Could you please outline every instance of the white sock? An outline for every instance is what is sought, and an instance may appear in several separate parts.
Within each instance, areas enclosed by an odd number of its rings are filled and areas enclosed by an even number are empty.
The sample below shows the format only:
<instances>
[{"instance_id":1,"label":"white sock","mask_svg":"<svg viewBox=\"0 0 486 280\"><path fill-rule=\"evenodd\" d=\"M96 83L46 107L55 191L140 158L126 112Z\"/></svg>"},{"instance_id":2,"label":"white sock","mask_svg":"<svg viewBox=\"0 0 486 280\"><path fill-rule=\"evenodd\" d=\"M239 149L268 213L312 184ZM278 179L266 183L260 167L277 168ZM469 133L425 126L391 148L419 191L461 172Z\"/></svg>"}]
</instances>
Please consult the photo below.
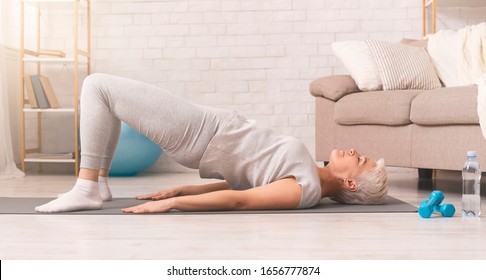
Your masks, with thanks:
<instances>
[{"instance_id":1,"label":"white sock","mask_svg":"<svg viewBox=\"0 0 486 280\"><path fill-rule=\"evenodd\" d=\"M112 199L112 194L107 182L107 177L98 176L98 188L102 201L111 201ZM66 193L62 193L58 195L58 197L62 196L68 193L67 191Z\"/></svg>"},{"instance_id":2,"label":"white sock","mask_svg":"<svg viewBox=\"0 0 486 280\"><path fill-rule=\"evenodd\" d=\"M65 212L82 210L101 209L102 205L102 200L99 193L98 188L98 183L93 181L86 180L78 178L75 185L72 190L66 193L56 199L35 208L35 211L40 212L52 213L53 212Z\"/></svg>"},{"instance_id":3,"label":"white sock","mask_svg":"<svg viewBox=\"0 0 486 280\"><path fill-rule=\"evenodd\" d=\"M98 182L99 192L101 197L103 201L111 201L112 199L112 194L108 185L107 181L107 177L99 176L98 178Z\"/></svg>"}]
</instances>

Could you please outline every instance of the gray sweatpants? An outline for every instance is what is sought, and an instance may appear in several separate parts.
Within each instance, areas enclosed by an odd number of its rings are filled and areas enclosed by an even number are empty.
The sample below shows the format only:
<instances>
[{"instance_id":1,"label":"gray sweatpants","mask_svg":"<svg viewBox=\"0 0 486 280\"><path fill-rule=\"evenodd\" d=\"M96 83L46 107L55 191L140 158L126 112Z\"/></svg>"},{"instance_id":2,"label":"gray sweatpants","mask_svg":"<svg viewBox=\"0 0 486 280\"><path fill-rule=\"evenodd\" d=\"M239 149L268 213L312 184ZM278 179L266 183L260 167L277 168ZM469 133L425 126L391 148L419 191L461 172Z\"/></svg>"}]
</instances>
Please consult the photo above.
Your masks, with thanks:
<instances>
[{"instance_id":1,"label":"gray sweatpants","mask_svg":"<svg viewBox=\"0 0 486 280\"><path fill-rule=\"evenodd\" d=\"M166 154L180 164L190 168L198 168L200 160L206 149L208 144L217 131L221 122L230 115L229 111L198 105L190 103L167 91L141 82L103 74L92 74L84 80L81 96L80 138L81 142L81 168L98 169L102 168L109 169L116 149L120 133L121 121L125 122L160 146Z\"/></svg>"}]
</instances>

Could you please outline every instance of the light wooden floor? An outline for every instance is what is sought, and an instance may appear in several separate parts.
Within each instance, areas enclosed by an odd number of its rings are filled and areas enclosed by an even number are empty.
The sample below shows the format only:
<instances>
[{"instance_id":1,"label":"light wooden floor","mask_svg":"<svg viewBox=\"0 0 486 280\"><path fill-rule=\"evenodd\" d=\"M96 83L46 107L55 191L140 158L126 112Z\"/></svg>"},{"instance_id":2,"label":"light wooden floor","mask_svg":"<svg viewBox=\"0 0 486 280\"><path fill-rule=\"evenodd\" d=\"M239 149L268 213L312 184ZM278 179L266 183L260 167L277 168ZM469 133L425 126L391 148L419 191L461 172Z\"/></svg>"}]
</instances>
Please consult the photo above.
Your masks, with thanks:
<instances>
[{"instance_id":1,"label":"light wooden floor","mask_svg":"<svg viewBox=\"0 0 486 280\"><path fill-rule=\"evenodd\" d=\"M458 210L454 218L435 217L430 219L421 219L417 213L303 214L266 214L197 215L115 216L47 215L0 215L0 259L224 259L228 260L237 259L486 259L486 223L484 215L480 218L462 218L460 212L460 173L439 172L437 186L444 189L447 202L454 203ZM23 178L12 180L0 180L0 196L33 197L51 197L70 189L75 179L72 175L29 175ZM111 187L115 197L127 197L185 183L200 183L197 173L166 174L149 174L128 178L111 178ZM424 199L428 197L430 190L417 188L416 170L409 169L389 168L390 186L389 194L417 206ZM483 213L486 207L483 195Z\"/></svg>"}]
</instances>

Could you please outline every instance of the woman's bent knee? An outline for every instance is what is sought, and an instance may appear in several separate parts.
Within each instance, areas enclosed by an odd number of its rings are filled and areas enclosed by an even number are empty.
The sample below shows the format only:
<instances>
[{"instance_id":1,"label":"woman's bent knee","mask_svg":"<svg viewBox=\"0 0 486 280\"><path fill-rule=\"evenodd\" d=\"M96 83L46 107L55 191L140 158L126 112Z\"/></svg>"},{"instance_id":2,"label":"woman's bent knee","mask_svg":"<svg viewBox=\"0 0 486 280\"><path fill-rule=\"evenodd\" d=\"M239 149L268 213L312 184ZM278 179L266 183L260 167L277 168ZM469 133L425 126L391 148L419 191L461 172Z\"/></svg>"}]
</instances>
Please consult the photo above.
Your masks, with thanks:
<instances>
[{"instance_id":1,"label":"woman's bent knee","mask_svg":"<svg viewBox=\"0 0 486 280\"><path fill-rule=\"evenodd\" d=\"M83 91L85 87L86 88L100 88L100 84L102 84L104 79L105 81L107 77L108 75L105 74L96 73L92 74L91 74L86 77L83 82Z\"/></svg>"},{"instance_id":2,"label":"woman's bent knee","mask_svg":"<svg viewBox=\"0 0 486 280\"><path fill-rule=\"evenodd\" d=\"M97 73L88 76L84 79L80 99L81 99L81 103L87 102L89 100L93 100L93 98L100 98L103 92L103 88L105 88L106 83L109 83L109 75Z\"/></svg>"}]
</instances>

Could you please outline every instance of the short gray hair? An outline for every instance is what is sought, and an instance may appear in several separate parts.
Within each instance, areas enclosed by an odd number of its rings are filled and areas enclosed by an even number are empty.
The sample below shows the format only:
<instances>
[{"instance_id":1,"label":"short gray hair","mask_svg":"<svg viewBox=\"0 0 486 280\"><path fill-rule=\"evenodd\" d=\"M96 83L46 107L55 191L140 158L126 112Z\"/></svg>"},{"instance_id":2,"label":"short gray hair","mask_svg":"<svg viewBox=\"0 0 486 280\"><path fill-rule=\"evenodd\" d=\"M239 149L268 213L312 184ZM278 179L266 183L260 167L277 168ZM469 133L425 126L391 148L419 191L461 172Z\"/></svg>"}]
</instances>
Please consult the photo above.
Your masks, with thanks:
<instances>
[{"instance_id":1,"label":"short gray hair","mask_svg":"<svg viewBox=\"0 0 486 280\"><path fill-rule=\"evenodd\" d=\"M376 162L377 166L370 170L360 175L355 179L358 186L358 191L353 192L343 188L342 190L335 195L331 197L331 199L340 203L349 204L385 204L387 196L388 179L384 161L385 160L381 159Z\"/></svg>"}]
</instances>

